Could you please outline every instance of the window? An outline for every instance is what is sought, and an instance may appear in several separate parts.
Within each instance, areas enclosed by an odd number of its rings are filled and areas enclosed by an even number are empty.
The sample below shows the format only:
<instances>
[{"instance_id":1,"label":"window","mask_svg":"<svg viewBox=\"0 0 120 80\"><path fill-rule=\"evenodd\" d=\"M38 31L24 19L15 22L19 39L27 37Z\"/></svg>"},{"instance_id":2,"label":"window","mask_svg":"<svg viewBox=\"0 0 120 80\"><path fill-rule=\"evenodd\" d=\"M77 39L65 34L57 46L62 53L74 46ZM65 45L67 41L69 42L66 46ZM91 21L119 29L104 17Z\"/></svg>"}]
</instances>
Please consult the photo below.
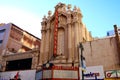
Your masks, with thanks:
<instances>
[{"instance_id":1,"label":"window","mask_svg":"<svg viewBox=\"0 0 120 80\"><path fill-rule=\"evenodd\" d=\"M0 40L0 45L3 41L4 40Z\"/></svg>"},{"instance_id":2,"label":"window","mask_svg":"<svg viewBox=\"0 0 120 80\"><path fill-rule=\"evenodd\" d=\"M7 29L1 29L0 32L0 42L1 44L4 37L5 31Z\"/></svg>"},{"instance_id":3,"label":"window","mask_svg":"<svg viewBox=\"0 0 120 80\"><path fill-rule=\"evenodd\" d=\"M0 29L0 33L2 33L7 29L2 29L1 31Z\"/></svg>"},{"instance_id":4,"label":"window","mask_svg":"<svg viewBox=\"0 0 120 80\"><path fill-rule=\"evenodd\" d=\"M107 32L107 36L109 36L109 32Z\"/></svg>"}]
</instances>

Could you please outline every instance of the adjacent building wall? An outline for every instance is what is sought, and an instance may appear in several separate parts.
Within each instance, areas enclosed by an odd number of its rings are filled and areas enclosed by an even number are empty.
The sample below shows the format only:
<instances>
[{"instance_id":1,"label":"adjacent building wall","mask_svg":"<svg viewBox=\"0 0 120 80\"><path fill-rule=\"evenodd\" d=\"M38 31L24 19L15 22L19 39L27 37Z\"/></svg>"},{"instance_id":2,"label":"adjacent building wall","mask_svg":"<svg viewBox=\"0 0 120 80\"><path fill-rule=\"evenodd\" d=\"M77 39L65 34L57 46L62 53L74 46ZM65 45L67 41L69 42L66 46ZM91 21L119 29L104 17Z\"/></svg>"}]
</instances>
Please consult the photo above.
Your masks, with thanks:
<instances>
[{"instance_id":1,"label":"adjacent building wall","mask_svg":"<svg viewBox=\"0 0 120 80\"><path fill-rule=\"evenodd\" d=\"M0 27L0 49L1 53L0 51L1 54L5 52L6 50L12 52L16 53L17 52L23 52L31 50L37 47L40 48L40 39L31 34L15 25L16 24L10 23L6 24L1 24Z\"/></svg>"},{"instance_id":2,"label":"adjacent building wall","mask_svg":"<svg viewBox=\"0 0 120 80\"><path fill-rule=\"evenodd\" d=\"M30 53L28 54L28 52L34 50L34 49L38 49L36 53L36 51L31 53L31 55L31 59L33 56L32 68L30 69L36 68L38 67L36 67L38 63L37 61L39 60L38 57L40 50L40 42L41 40L33 35L24 30L20 28L14 24L13 23L10 23L6 24L0 24L0 67L1 65L0 72L1 70L4 71L6 66L6 62L7 58L4 57L7 56L8 56L12 59L13 59L13 58L9 56L15 56L16 56L18 53L20 58L22 58L23 56L25 57L27 57L25 56L30 54ZM14 60L18 60L18 57L14 57L14 59ZM24 52L25 55L21 54ZM33 55L35 54L37 53L37 55ZM25 52L27 51L27 53Z\"/></svg>"},{"instance_id":3,"label":"adjacent building wall","mask_svg":"<svg viewBox=\"0 0 120 80\"><path fill-rule=\"evenodd\" d=\"M92 66L103 65L104 69L105 70L109 70L120 69L119 60L119 58L117 48L116 41L115 37L107 37L109 38L105 38L96 40L83 43L84 49L84 55L86 59L86 65L88 66Z\"/></svg>"},{"instance_id":4,"label":"adjacent building wall","mask_svg":"<svg viewBox=\"0 0 120 80\"><path fill-rule=\"evenodd\" d=\"M6 49L8 40L9 40L9 37L11 29L11 24L4 24L0 25L0 30L5 30L1 32L0 33L0 39L2 42L0 44L0 56L2 54L2 50Z\"/></svg>"}]
</instances>

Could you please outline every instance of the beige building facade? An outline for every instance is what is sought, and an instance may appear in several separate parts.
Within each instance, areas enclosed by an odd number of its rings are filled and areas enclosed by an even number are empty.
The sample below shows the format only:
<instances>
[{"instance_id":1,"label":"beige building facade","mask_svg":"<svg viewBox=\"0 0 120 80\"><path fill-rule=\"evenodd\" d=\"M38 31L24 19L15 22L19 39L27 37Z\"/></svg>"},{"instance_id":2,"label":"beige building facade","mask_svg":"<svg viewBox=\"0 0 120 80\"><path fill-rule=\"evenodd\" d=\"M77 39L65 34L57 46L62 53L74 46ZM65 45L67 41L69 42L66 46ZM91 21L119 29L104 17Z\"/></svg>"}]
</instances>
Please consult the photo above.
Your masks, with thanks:
<instances>
[{"instance_id":1,"label":"beige building facade","mask_svg":"<svg viewBox=\"0 0 120 80\"><path fill-rule=\"evenodd\" d=\"M80 63L80 58L79 45L80 41L82 43L84 48L83 54L84 58L85 56L86 66L97 66L102 65L104 69L104 71L111 70L119 70L120 68L120 35L119 37L117 26L114 26L116 35L111 37L102 38L94 40L91 35L89 31L87 29L85 25L82 21L82 14L79 8L75 7L73 8L75 9L71 10L71 5L66 6L65 4L61 3L60 3L55 6L55 11L52 16L52 14L50 10L48 13L48 17L44 16L42 23L41 21L42 28L41 32L42 36L42 39L37 42L35 38L32 38L35 36L31 36L31 34L25 31L23 33L21 28L20 30L18 27L8 28L13 31L11 32L9 32L11 36L8 40L7 44L9 44L10 45L6 45L5 49L14 48L15 52L17 50L15 53L10 51L4 51L3 46L2 49L3 50L2 52L0 57L0 63L2 66L1 70L4 71L6 70L6 67L10 61L26 59L31 59L31 68L29 69L35 69L40 70L43 66L43 64L50 63L52 63L57 66L77 66L77 68ZM2 34L0 37L1 39L5 39L2 36L6 34ZM2 32L5 30L3 29L2 28L0 32ZM4 53L4 55L2 55L3 51ZM38 42L41 41L41 44ZM18 33L19 35L19 36L17 35ZM35 46L37 45L38 47Z\"/></svg>"},{"instance_id":2,"label":"beige building facade","mask_svg":"<svg viewBox=\"0 0 120 80\"><path fill-rule=\"evenodd\" d=\"M117 26L115 25L114 27L116 36L108 37L103 38L93 39L90 33L91 32L88 32L85 25L83 24L82 19L82 14L79 8L75 7L73 8L75 9L71 10L71 5L68 5L66 10L66 5L62 3L60 3L55 6L55 11L52 16L51 13L51 11L48 12L48 17L46 17L44 16L42 23L42 29L41 31L42 35L40 53L39 66L48 62L52 63L59 66L73 66L74 63L74 66L78 66L80 61L80 57L81 53L79 52L78 48L80 41L83 45L84 49L83 56L85 57L86 61L86 66L97 66L101 65L104 67L104 71L111 70L116 70L120 69L120 38L118 32ZM54 56L54 49L56 52L57 56ZM56 35L55 33L57 33L57 37ZM55 39L53 38L57 38L57 40ZM58 23L55 22L58 21ZM56 27L57 24L57 29ZM56 31L53 30L55 29ZM56 48L53 47L55 46ZM57 10L57 14L56 12ZM57 41L57 45L56 43ZM59 20L56 20L57 19Z\"/></svg>"},{"instance_id":3,"label":"beige building facade","mask_svg":"<svg viewBox=\"0 0 120 80\"><path fill-rule=\"evenodd\" d=\"M57 65L62 65L66 64L70 66L73 63L77 63L78 61L78 48L79 42L91 41L92 39L92 37L90 33L87 29L85 25L82 21L82 17L83 17L81 12L80 9L75 6L73 10L71 10L71 6L70 3L67 7L66 5L62 3L58 3L55 7L55 11L52 16L51 14L52 14L50 10L48 13L48 17L44 16L42 23L41 21L42 27L42 31L41 29L42 36L41 43L40 54L40 58L39 65L41 65L49 61Z\"/></svg>"},{"instance_id":4,"label":"beige building facade","mask_svg":"<svg viewBox=\"0 0 120 80\"><path fill-rule=\"evenodd\" d=\"M32 68L36 68L36 67L32 67L36 65L37 67L36 61L36 59L39 57L34 57L34 55L39 55L40 43L41 40L33 35L24 30L20 28L14 24L13 23L9 23L7 24L1 24L0 27L0 62L1 70L4 71L5 71L7 67L7 63L10 61L19 60L27 59L31 59L32 65L31 70Z\"/></svg>"},{"instance_id":5,"label":"beige building facade","mask_svg":"<svg viewBox=\"0 0 120 80\"><path fill-rule=\"evenodd\" d=\"M13 52L23 52L31 50L36 47L39 47L40 49L40 39L31 34L24 30L12 23L7 23L9 24L1 24L0 27L1 33L0 34L0 38L2 41L0 44L0 52L3 52L7 50Z\"/></svg>"},{"instance_id":6,"label":"beige building facade","mask_svg":"<svg viewBox=\"0 0 120 80\"><path fill-rule=\"evenodd\" d=\"M83 54L86 60L86 66L98 66L102 65L104 69L104 71L111 70L119 70L120 68L120 62L119 58L120 60L119 54L117 48L116 40L115 37L107 37L109 38L105 38L92 41L83 43L84 49L84 50Z\"/></svg>"}]
</instances>

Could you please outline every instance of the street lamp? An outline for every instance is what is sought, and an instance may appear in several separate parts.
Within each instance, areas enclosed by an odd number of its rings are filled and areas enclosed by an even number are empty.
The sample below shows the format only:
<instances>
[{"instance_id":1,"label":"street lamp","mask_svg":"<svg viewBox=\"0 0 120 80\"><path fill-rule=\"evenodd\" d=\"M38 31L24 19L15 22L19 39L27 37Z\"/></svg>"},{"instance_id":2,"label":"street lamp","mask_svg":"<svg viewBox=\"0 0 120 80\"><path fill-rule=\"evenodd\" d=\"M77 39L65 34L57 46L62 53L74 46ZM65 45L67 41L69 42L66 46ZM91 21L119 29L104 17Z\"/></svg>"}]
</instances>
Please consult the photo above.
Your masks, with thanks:
<instances>
[{"instance_id":1,"label":"street lamp","mask_svg":"<svg viewBox=\"0 0 120 80\"><path fill-rule=\"evenodd\" d=\"M81 67L84 68L85 68L85 62L84 64L85 58L83 55L83 51L84 49L82 43L79 43L79 47L81 50L81 56L80 54L81 62ZM82 68L82 80L84 80L84 70Z\"/></svg>"}]
</instances>

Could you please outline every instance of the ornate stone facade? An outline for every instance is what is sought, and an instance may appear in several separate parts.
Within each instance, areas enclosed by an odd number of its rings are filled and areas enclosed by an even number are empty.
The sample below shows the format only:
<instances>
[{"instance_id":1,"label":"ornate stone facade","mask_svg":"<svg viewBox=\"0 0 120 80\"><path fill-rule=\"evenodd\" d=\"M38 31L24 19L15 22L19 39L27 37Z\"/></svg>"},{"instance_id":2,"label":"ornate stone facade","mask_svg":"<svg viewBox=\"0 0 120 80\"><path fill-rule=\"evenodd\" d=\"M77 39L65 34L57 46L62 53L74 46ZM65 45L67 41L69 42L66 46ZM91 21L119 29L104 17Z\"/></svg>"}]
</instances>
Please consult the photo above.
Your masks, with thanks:
<instances>
[{"instance_id":1,"label":"ornate stone facade","mask_svg":"<svg viewBox=\"0 0 120 80\"><path fill-rule=\"evenodd\" d=\"M51 11L48 12L48 17L44 16L42 23L41 21L42 29L41 31L42 35L41 45L40 54L40 59L39 64L41 65L47 62L48 61L50 61L59 65L60 64L62 64L61 65L65 63L71 66L72 62L77 63L78 61L78 46L79 42L89 41L93 40L92 39L90 32L87 31L86 27L83 23L82 21L82 17L83 17L81 12L80 9L75 6L73 10L71 10L71 5L69 4L66 10L66 5L62 3L58 3L55 7L55 12L58 11L58 15L56 16L56 12L55 14L54 12L52 16L51 13ZM56 46L57 50L57 57L53 57L54 55L54 50L55 44L57 44ZM57 33L55 34L54 29L55 29L55 25L58 25L56 29ZM58 35L57 36L57 43L56 43L55 42L55 35ZM58 22L56 23L55 24L57 16ZM64 60L60 63L58 62L61 62L57 60ZM57 61L58 63L56 63ZM60 56L62 57L59 57Z\"/></svg>"}]
</instances>

